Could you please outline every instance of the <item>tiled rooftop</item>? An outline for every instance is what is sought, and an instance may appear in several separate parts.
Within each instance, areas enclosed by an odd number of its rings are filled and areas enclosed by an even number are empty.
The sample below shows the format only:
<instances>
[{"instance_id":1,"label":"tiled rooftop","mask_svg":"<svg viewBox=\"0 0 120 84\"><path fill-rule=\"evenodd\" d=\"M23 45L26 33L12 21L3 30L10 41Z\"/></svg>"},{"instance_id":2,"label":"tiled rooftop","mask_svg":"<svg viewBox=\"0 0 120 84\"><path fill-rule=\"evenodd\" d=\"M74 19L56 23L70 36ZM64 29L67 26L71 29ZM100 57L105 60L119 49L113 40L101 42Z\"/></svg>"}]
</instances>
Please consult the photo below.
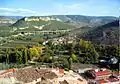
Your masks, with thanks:
<instances>
[{"instance_id":1,"label":"tiled rooftop","mask_svg":"<svg viewBox=\"0 0 120 84\"><path fill-rule=\"evenodd\" d=\"M94 72L96 76L102 76L111 75L111 72L109 70L105 69L95 69Z\"/></svg>"}]
</instances>

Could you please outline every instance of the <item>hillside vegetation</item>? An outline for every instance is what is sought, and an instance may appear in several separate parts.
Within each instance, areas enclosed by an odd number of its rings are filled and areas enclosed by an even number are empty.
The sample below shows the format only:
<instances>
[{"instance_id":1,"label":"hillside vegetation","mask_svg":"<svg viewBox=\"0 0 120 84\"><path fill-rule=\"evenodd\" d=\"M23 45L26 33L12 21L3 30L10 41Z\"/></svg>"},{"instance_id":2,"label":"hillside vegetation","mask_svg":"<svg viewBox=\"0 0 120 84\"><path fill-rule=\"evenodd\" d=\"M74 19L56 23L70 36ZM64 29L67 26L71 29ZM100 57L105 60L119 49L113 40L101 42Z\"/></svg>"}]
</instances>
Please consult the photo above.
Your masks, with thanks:
<instances>
[{"instance_id":1,"label":"hillside vegetation","mask_svg":"<svg viewBox=\"0 0 120 84\"><path fill-rule=\"evenodd\" d=\"M119 21L117 20L112 22L111 22L107 24L100 26L95 29L84 34L82 37L87 40L90 40L95 43L107 44L111 45L109 44L119 44L119 34L120 36L119 27Z\"/></svg>"},{"instance_id":2,"label":"hillside vegetation","mask_svg":"<svg viewBox=\"0 0 120 84\"><path fill-rule=\"evenodd\" d=\"M24 17L23 19L18 20L16 23L11 26L11 27L15 28L14 27L18 28L19 32L20 30L23 31L34 31L47 30L55 31L56 30L65 30L74 28L75 27L66 23L54 20L52 21L46 21L42 20L38 21L24 21Z\"/></svg>"},{"instance_id":3,"label":"hillside vegetation","mask_svg":"<svg viewBox=\"0 0 120 84\"><path fill-rule=\"evenodd\" d=\"M116 44L119 44L119 22L116 17L98 17L92 16L72 15L55 15L51 16L39 16L25 17L16 21L16 22L11 25L8 25L0 26L0 63L3 63L9 66L2 67L2 69L6 69L14 67L18 67L19 68L21 64L26 65L27 65L31 64L31 60L36 66L36 63L42 64L48 64L49 67L56 67L63 68L67 70L71 69L73 63L94 64L98 64L100 60L98 58L104 56L109 59L113 58L120 59L120 47ZM117 67L113 69L117 69Z\"/></svg>"}]
</instances>

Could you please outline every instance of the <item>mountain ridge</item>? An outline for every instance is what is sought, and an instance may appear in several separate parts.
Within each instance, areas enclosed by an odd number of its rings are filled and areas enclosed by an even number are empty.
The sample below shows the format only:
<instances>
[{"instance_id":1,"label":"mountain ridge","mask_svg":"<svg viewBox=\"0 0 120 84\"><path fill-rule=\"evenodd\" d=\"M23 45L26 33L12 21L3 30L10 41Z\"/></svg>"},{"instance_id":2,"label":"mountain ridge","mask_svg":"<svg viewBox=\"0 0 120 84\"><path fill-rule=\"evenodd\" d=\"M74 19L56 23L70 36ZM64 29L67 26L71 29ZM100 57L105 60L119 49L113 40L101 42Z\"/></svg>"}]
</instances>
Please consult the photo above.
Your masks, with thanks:
<instances>
[{"instance_id":1,"label":"mountain ridge","mask_svg":"<svg viewBox=\"0 0 120 84\"><path fill-rule=\"evenodd\" d=\"M119 44L119 37L120 33L119 30L120 32L119 25L119 20L115 20L115 21L108 23L104 25L100 26L93 30L86 33L82 35L82 39L83 37L84 39L92 41L94 43L96 43L101 44L99 43L103 44L107 44L110 45L115 44Z\"/></svg>"}]
</instances>

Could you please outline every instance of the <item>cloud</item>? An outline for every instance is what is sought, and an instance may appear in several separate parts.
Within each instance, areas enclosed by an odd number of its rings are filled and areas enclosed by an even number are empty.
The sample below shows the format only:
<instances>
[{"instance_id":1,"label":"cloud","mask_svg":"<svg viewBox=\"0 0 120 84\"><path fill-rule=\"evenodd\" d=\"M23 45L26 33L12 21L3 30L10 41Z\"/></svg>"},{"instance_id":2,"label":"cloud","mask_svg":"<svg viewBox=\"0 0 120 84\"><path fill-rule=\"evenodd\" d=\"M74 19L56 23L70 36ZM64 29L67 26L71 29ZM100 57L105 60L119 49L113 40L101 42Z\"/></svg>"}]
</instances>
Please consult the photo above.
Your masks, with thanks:
<instances>
[{"instance_id":1,"label":"cloud","mask_svg":"<svg viewBox=\"0 0 120 84\"><path fill-rule=\"evenodd\" d=\"M57 8L55 9L58 14L77 14L81 11L79 10L82 10L83 6L82 4L57 4L57 6L56 4L54 8Z\"/></svg>"},{"instance_id":2,"label":"cloud","mask_svg":"<svg viewBox=\"0 0 120 84\"><path fill-rule=\"evenodd\" d=\"M114 2L112 2L108 3L107 0L103 2L102 0L98 2L97 0L90 0L84 1L86 0L79 0L81 1L75 0L78 2L61 3L56 1L57 2L52 2L53 1L55 0L52 0L48 0L49 1L52 1L47 4L47 8L46 6L46 2L44 3L40 3L33 5L33 3L31 4L27 7L27 4L25 7L26 7L29 9L17 8L0 8L0 15L18 16L20 15L21 16L36 16L51 15L76 15L74 14L81 15L97 16L117 16L119 15L118 6L119 6L117 2L117 4ZM33 10L31 10L28 8L35 9ZM19 6L24 7L24 5L23 6L21 5ZM38 0L35 2L40 1ZM37 11L33 11L35 10L36 10ZM47 0L45 0L46 1L47 1Z\"/></svg>"},{"instance_id":3,"label":"cloud","mask_svg":"<svg viewBox=\"0 0 120 84\"><path fill-rule=\"evenodd\" d=\"M28 15L35 14L36 14L36 11L31 10L27 9L19 8L0 8L0 15L4 14L7 15L25 15L30 14Z\"/></svg>"}]
</instances>

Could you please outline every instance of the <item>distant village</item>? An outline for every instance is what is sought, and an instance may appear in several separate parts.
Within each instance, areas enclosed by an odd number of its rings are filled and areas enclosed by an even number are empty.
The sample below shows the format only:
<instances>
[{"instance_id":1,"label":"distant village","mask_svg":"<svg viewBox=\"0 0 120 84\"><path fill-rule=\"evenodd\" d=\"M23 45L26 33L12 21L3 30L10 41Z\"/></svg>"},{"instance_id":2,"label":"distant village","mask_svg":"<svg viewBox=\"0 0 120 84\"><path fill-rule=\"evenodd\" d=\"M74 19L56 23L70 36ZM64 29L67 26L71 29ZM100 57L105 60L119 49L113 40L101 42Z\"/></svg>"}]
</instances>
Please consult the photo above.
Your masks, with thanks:
<instances>
[{"instance_id":1,"label":"distant village","mask_svg":"<svg viewBox=\"0 0 120 84\"><path fill-rule=\"evenodd\" d=\"M112 71L105 68L96 68L98 67L91 68L93 67L85 68L75 68L75 64L74 64L71 66L75 69L67 71L63 70L65 69L55 68L48 68L44 66L35 68L28 66L30 67L21 68L19 69L15 68L3 71L0 71L0 84L120 84L120 75L119 71L117 72L112 72ZM1 82L2 80L3 82L3 83Z\"/></svg>"}]
</instances>

